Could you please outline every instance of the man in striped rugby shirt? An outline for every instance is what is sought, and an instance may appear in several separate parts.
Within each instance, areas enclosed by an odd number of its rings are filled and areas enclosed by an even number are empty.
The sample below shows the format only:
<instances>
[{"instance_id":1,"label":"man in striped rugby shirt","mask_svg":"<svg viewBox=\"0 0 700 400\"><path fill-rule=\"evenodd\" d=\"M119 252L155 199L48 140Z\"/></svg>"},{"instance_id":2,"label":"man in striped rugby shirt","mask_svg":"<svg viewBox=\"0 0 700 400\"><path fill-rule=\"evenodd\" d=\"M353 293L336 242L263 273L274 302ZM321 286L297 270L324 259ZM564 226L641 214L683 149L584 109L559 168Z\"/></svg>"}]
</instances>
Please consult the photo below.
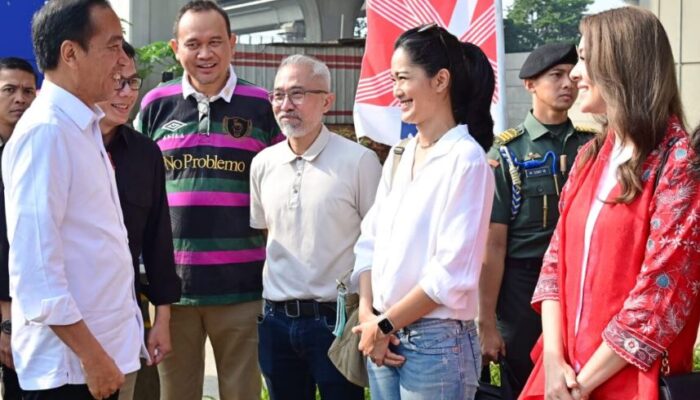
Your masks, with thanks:
<instances>
[{"instance_id":1,"label":"man in striped rugby shirt","mask_svg":"<svg viewBox=\"0 0 700 400\"><path fill-rule=\"evenodd\" d=\"M241 399L246 400L258 398L262 387L257 362L257 333L256 318L261 309L262 275L265 252L263 235L249 227L249 170L252 159L258 152L282 139L264 90L238 78L231 66L236 38L231 32L227 14L213 1L196 0L184 5L177 16L171 45L185 72L183 78L167 82L148 93L143 99L137 125L141 132L156 141L163 153L174 243L176 269L182 280L182 298L171 310L171 331L173 351L159 366L162 399L198 399L202 397L205 339L210 338L216 359L221 400Z\"/></svg>"}]
</instances>

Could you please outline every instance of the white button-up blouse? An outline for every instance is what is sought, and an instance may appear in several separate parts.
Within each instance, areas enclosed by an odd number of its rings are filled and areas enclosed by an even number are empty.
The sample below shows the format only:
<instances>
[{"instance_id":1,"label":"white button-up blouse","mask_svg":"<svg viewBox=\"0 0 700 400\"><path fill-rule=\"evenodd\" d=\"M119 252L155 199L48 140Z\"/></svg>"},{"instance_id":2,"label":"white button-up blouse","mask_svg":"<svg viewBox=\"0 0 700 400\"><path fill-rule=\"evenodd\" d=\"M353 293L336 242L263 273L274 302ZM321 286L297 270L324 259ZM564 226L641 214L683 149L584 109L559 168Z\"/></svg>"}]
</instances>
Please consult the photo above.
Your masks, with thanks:
<instances>
[{"instance_id":1,"label":"white button-up blouse","mask_svg":"<svg viewBox=\"0 0 700 400\"><path fill-rule=\"evenodd\" d=\"M383 313L417 285L440 306L424 317L463 320L473 320L477 314L479 277L484 253L494 192L494 177L483 150L469 134L466 126L456 126L446 133L435 145L412 179L412 169L417 141L413 138L407 145L392 182L391 172L393 161L393 151L384 166L374 205L362 222L361 235L355 247L356 261L351 281L356 288L360 273L371 269L373 300L373 307Z\"/></svg>"}]
</instances>

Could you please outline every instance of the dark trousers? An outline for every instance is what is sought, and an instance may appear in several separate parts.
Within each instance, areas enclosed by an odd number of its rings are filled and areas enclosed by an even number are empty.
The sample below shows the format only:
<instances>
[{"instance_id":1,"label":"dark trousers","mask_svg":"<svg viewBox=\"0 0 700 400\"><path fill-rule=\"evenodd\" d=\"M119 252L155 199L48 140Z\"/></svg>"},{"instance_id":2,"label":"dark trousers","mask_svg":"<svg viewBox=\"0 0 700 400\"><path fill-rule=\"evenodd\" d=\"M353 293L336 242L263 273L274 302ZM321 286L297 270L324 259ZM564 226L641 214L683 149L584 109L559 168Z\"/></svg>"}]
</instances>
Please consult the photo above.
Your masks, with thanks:
<instances>
[{"instance_id":1,"label":"dark trousers","mask_svg":"<svg viewBox=\"0 0 700 400\"><path fill-rule=\"evenodd\" d=\"M506 346L506 361L509 367L508 371L503 372L502 380L507 379L515 400L519 396L533 368L530 353L542 331L541 318L532 308L530 304L539 275L542 259L515 259L507 258L497 306L497 312L499 327Z\"/></svg>"},{"instance_id":2,"label":"dark trousers","mask_svg":"<svg viewBox=\"0 0 700 400\"><path fill-rule=\"evenodd\" d=\"M3 365L0 365L1 370L2 374L2 400L22 400L22 391L19 385L17 374L14 370Z\"/></svg>"},{"instance_id":3,"label":"dark trousers","mask_svg":"<svg viewBox=\"0 0 700 400\"><path fill-rule=\"evenodd\" d=\"M335 309L316 302L306 302L301 310L297 307L285 307L284 303L272 303L266 301L263 315L259 317L258 331L259 335L259 360L262 373L265 379L271 400L315 400L316 385L323 400L363 400L364 389L346 380L338 371L326 355L334 337L332 333L335 323Z\"/></svg>"},{"instance_id":4,"label":"dark trousers","mask_svg":"<svg viewBox=\"0 0 700 400\"><path fill-rule=\"evenodd\" d=\"M65 385L60 387L46 390L30 391L25 391L23 399L28 400L94 400L94 398L89 391L87 385ZM104 400L118 400L119 395L118 391L114 394Z\"/></svg>"}]
</instances>

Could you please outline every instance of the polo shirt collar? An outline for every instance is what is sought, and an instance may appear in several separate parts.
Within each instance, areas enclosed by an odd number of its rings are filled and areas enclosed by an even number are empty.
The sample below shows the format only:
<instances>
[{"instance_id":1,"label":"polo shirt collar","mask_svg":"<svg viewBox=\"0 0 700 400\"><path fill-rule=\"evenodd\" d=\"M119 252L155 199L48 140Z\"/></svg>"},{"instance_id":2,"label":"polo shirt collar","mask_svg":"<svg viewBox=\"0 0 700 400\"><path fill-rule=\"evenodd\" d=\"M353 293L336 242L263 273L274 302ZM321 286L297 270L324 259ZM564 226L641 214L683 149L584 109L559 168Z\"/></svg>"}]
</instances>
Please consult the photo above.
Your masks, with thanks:
<instances>
[{"instance_id":1,"label":"polo shirt collar","mask_svg":"<svg viewBox=\"0 0 700 400\"><path fill-rule=\"evenodd\" d=\"M231 65L229 65L229 76L224 86L218 94L209 98L210 103L219 99L223 99L228 103L230 103L237 83L237 77ZM182 90L183 98L186 99L190 96L194 96L197 100L198 97L205 97L203 94L198 92L192 85L189 80L189 75L185 72L182 78Z\"/></svg>"},{"instance_id":2,"label":"polo shirt collar","mask_svg":"<svg viewBox=\"0 0 700 400\"><path fill-rule=\"evenodd\" d=\"M304 159L306 161L311 162L321 153L328 143L330 138L330 132L325 125L322 125L320 133L309 148L300 156L296 155L292 150L289 144L289 139L286 140L287 146L282 146L284 149L284 153L281 159L282 163L288 163L300 158Z\"/></svg>"},{"instance_id":3,"label":"polo shirt collar","mask_svg":"<svg viewBox=\"0 0 700 400\"><path fill-rule=\"evenodd\" d=\"M97 105L93 105L92 108L87 105L74 95L66 90L46 79L45 78L40 94L44 100L54 105L59 109L71 120L78 126L80 130L85 132L91 124L97 122L103 118L105 114Z\"/></svg>"}]
</instances>

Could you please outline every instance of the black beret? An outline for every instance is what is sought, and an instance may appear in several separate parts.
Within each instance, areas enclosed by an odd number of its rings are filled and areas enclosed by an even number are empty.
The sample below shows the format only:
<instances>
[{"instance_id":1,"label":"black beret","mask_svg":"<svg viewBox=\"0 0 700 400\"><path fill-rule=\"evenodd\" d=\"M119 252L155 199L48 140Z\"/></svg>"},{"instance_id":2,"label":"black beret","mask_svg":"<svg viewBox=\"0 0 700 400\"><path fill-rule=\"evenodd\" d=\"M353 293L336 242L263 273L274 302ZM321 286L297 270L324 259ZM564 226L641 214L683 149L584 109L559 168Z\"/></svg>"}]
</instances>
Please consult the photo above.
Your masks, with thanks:
<instances>
[{"instance_id":1,"label":"black beret","mask_svg":"<svg viewBox=\"0 0 700 400\"><path fill-rule=\"evenodd\" d=\"M565 43L549 43L541 46L531 52L521 67L519 74L519 79L530 79L535 78L544 72L556 65L563 64L576 64L578 60L576 48L573 44Z\"/></svg>"}]
</instances>

